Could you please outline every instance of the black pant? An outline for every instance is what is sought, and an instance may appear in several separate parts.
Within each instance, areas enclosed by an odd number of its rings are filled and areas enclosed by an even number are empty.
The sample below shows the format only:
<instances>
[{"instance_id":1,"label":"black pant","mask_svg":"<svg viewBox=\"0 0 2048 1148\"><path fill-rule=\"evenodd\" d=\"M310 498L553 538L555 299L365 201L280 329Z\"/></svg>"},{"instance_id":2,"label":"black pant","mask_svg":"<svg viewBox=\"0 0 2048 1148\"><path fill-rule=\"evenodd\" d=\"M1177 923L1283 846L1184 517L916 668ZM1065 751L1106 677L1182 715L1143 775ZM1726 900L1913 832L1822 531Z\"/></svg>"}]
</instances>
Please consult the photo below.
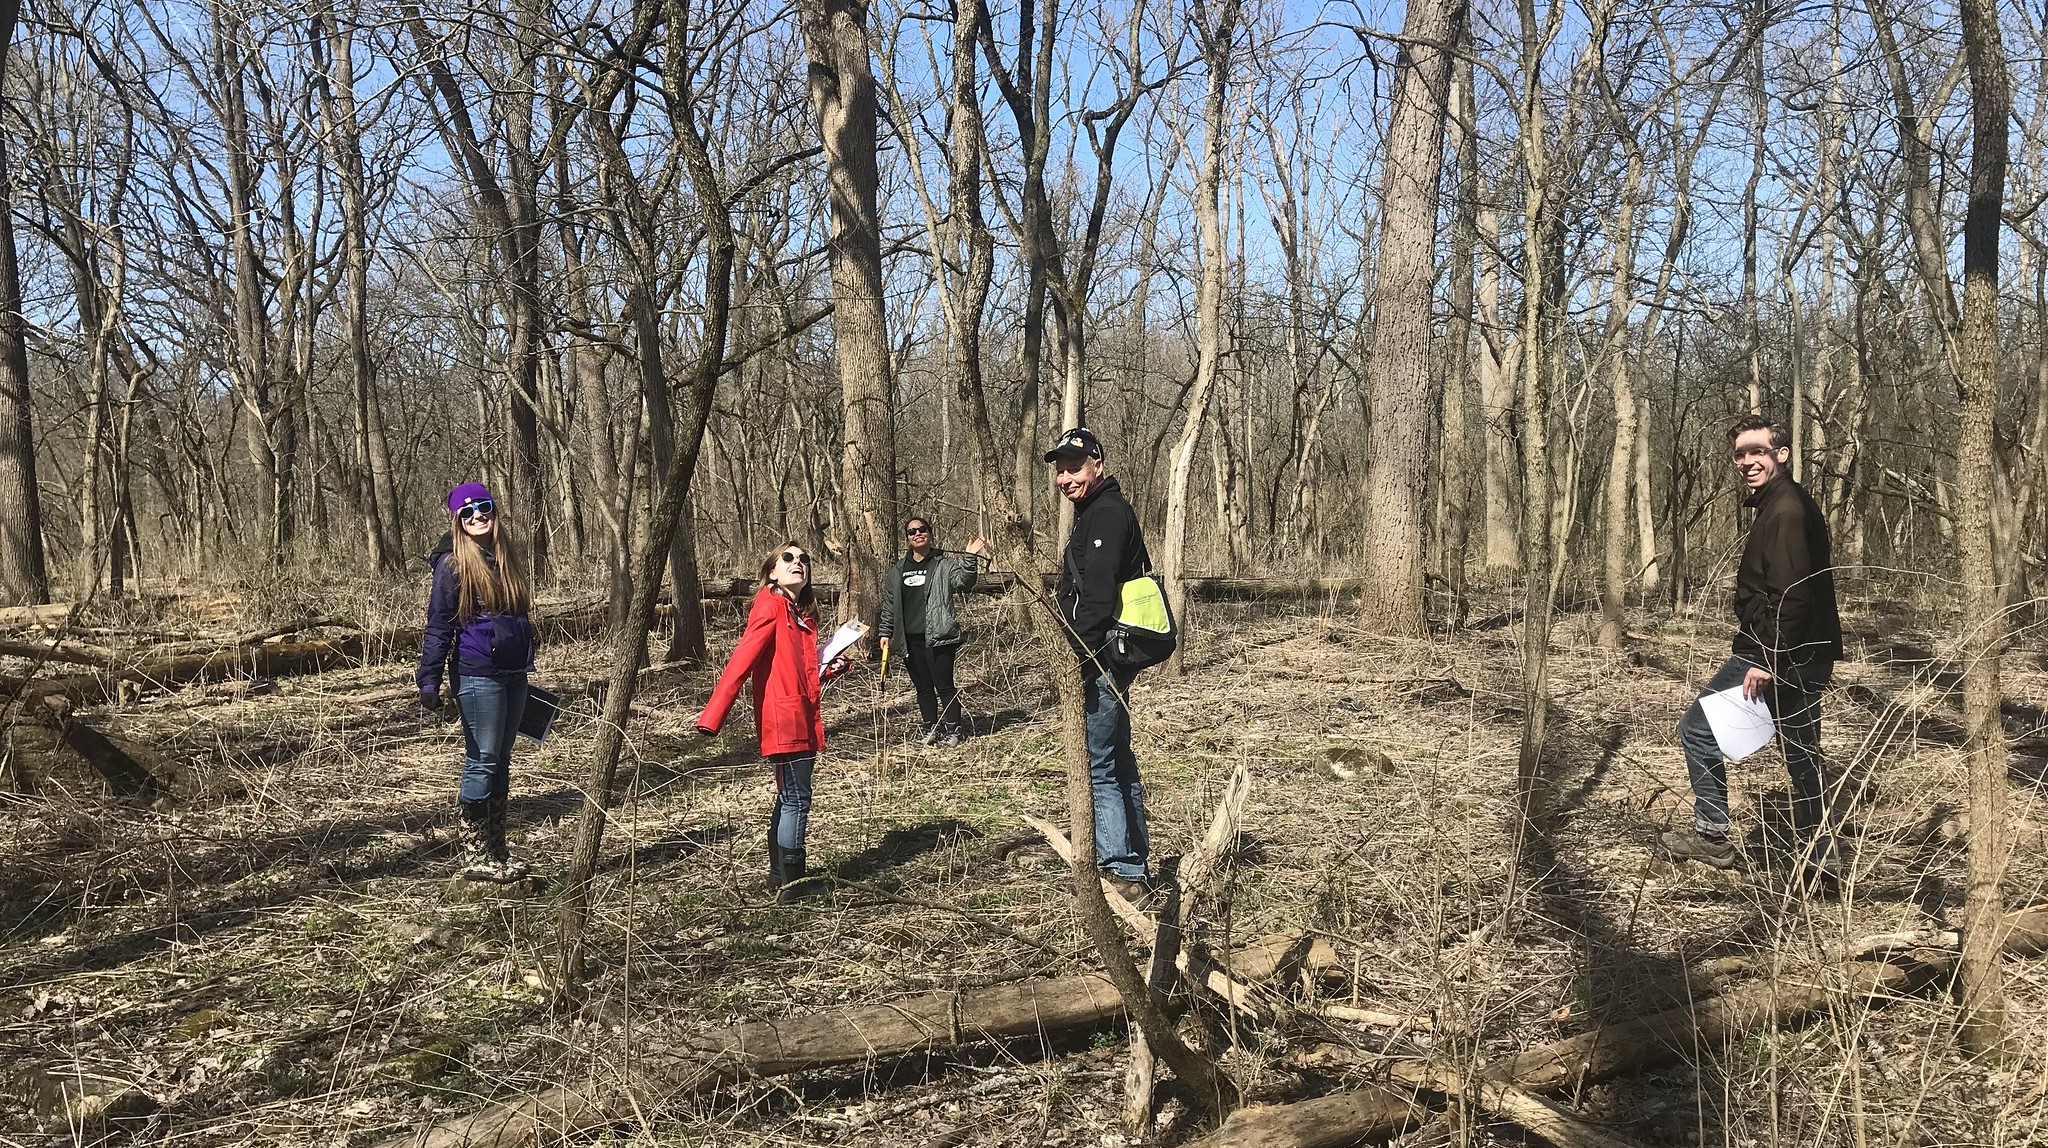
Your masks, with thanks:
<instances>
[{"instance_id":1,"label":"black pant","mask_svg":"<svg viewBox=\"0 0 2048 1148\"><path fill-rule=\"evenodd\" d=\"M954 683L954 667L958 643L937 646L927 645L924 635L906 633L903 640L910 675L916 690L920 712L925 726L930 727L941 722L954 725L960 720L957 690Z\"/></svg>"}]
</instances>

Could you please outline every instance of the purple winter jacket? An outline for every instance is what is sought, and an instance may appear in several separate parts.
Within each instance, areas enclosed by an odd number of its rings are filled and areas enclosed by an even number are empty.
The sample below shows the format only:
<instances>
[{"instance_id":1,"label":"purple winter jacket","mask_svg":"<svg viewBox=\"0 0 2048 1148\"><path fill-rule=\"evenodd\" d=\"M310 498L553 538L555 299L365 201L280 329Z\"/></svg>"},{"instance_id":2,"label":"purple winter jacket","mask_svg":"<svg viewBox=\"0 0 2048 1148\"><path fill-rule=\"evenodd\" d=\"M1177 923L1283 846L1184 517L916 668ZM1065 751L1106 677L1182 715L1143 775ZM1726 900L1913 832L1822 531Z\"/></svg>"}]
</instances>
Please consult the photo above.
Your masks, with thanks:
<instances>
[{"instance_id":1,"label":"purple winter jacket","mask_svg":"<svg viewBox=\"0 0 2048 1148\"><path fill-rule=\"evenodd\" d=\"M465 622L459 616L459 581L453 564L439 548L432 557L433 573L421 661L415 679L421 693L438 693L449 654L453 651L458 675L492 676L532 672L538 641L527 614L493 613L479 609ZM490 553L485 551L486 561L496 568Z\"/></svg>"}]
</instances>

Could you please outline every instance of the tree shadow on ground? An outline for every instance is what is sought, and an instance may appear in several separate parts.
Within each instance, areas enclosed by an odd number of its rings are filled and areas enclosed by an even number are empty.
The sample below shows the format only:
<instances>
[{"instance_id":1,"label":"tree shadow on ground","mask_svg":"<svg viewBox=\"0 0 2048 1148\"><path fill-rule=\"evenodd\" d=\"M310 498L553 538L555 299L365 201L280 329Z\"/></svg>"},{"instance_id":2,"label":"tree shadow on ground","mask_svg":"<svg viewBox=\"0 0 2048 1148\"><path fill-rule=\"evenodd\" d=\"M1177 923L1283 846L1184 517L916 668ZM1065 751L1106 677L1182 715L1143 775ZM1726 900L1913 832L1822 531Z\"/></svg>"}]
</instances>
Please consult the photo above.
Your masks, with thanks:
<instances>
[{"instance_id":1,"label":"tree shadow on ground","mask_svg":"<svg viewBox=\"0 0 2048 1148\"><path fill-rule=\"evenodd\" d=\"M110 968L170 944L194 941L212 933L285 911L302 900L348 890L351 886L378 878L418 876L447 853L448 842L423 840L379 856L361 859L350 854L383 837L417 834L452 821L455 807L452 797L448 802L410 806L383 816L314 823L288 832L241 842L217 864L185 857L176 865L127 873L118 885L83 883L96 877L94 855L79 856L83 872L67 872L32 888L0 878L11 894L0 905L0 919L19 920L4 939L11 944L49 938L85 916L88 894L100 903L125 897L128 889L150 894L170 888L199 890L197 896L181 895L163 909L175 919L92 940L72 949L40 953L8 970L19 980ZM514 794L507 805L514 824L562 816L580 805L580 792L566 787L540 793ZM282 864L299 871L291 879L217 897L205 897L205 890L250 878Z\"/></svg>"},{"instance_id":2,"label":"tree shadow on ground","mask_svg":"<svg viewBox=\"0 0 2048 1148\"><path fill-rule=\"evenodd\" d=\"M649 869L683 860L707 848L727 842L737 835L737 830L729 824L696 828L652 842L637 846L601 861L597 868L599 873L610 873L624 870L630 866L639 869Z\"/></svg>"},{"instance_id":3,"label":"tree shadow on ground","mask_svg":"<svg viewBox=\"0 0 2048 1148\"><path fill-rule=\"evenodd\" d=\"M1554 927L1545 929L1579 954L1573 990L1577 1016L1585 1027L1618 1022L1685 1005L1697 998L1686 964L1703 953L1649 951L1634 937L1633 906L1638 898L1577 865L1559 847L1558 836L1574 817L1586 811L1588 802L1619 759L1629 729L1621 723L1575 716L1553 706L1546 747L1533 783L1526 833L1521 834L1520 868L1530 881L1539 916ZM1657 1111L1655 1101L1667 1088L1631 1077L1614 1080L1606 1087L1606 1111L1631 1124L1643 1118L1632 1114ZM1711 1057L1695 1065L1699 1095L1720 1096L1723 1083ZM1631 915L1621 921L1610 915L1610 908Z\"/></svg>"},{"instance_id":4,"label":"tree shadow on ground","mask_svg":"<svg viewBox=\"0 0 2048 1148\"><path fill-rule=\"evenodd\" d=\"M902 865L918 857L936 852L955 844L979 838L983 834L975 826L955 818L948 818L887 830L878 843L841 861L830 870L829 876L835 880L866 881L879 874Z\"/></svg>"}]
</instances>

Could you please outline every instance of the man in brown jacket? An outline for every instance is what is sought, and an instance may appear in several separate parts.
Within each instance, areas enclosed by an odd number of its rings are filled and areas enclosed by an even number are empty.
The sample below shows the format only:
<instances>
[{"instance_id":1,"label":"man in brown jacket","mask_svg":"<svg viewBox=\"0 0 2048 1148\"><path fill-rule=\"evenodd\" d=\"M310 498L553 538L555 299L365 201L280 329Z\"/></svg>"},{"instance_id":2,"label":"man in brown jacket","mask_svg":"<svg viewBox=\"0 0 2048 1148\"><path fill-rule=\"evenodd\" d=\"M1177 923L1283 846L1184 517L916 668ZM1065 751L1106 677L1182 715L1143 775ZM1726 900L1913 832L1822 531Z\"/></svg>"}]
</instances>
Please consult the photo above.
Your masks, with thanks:
<instances>
[{"instance_id":1,"label":"man in brown jacket","mask_svg":"<svg viewBox=\"0 0 2048 1148\"><path fill-rule=\"evenodd\" d=\"M1743 504L1755 510L1736 577L1733 608L1738 628L1733 640L1733 655L1702 689L1702 696L1740 685L1746 698L1763 700L1772 711L1792 782L1794 828L1804 846L1803 874L1836 877L1840 862L1831 838L1821 833L1826 814L1820 739L1820 699L1843 652L1826 520L1814 501L1789 475L1789 435L1784 427L1751 414L1736 421L1729 431L1732 460L1748 491ZM1676 860L1697 860L1723 870L1738 867L1741 858L1729 841L1730 817L1724 760L1700 703L1694 702L1678 724L1695 801L1693 824L1666 832L1660 842Z\"/></svg>"}]
</instances>

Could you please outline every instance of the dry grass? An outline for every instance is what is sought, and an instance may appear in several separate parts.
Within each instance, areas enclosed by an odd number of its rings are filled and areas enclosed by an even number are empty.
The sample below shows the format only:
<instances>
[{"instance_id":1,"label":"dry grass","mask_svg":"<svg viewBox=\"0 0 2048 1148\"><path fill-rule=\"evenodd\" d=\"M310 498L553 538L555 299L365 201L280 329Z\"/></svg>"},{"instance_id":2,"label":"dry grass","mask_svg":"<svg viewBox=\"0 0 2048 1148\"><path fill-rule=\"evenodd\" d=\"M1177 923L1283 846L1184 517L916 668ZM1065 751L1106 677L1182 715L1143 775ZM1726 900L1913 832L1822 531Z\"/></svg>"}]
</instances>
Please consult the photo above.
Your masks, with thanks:
<instances>
[{"instance_id":1,"label":"dry grass","mask_svg":"<svg viewBox=\"0 0 2048 1148\"><path fill-rule=\"evenodd\" d=\"M709 675L665 676L645 692L592 922L599 973L591 1008L572 1020L548 1013L540 981L554 944L550 896L454 890L448 828L460 733L405 702L351 700L409 682L409 666L387 665L291 680L261 697L193 687L108 716L111 728L160 745L179 769L174 793L149 805L121 802L67 774L0 809L0 1064L0 1136L29 1137L81 1080L136 1084L162 1107L121 1127L139 1143L361 1145L492 1098L607 1073L675 1031L1088 965L1056 864L1017 843L1020 813L1059 817L1062 780L1040 654L977 606L962 685L984 734L953 753L918 749L907 682L858 676L832 688L812 826L811 861L849 882L827 899L775 907L759 891L770 780L742 727L713 742L689 732ZM1134 695L1156 856L1188 847L1234 765L1254 775L1227 918L1208 923L1217 942L1305 926L1328 936L1349 969L1340 1000L1437 1017L1442 1054L1490 1057L1747 981L1813 975L1847 939L1949 919L1961 901L1963 764L1940 676L1941 619L1858 618L1866 643L1827 703L1825 745L1833 759L1869 769L1878 784L1854 815L1854 877L1838 898L1793 895L1764 829L1783 820L1786 780L1774 757L1735 767L1731 779L1756 869L1719 875L1654 860L1648 846L1689 801L1672 722L1726 648L1720 620L1639 617L1631 654L1593 651L1587 618L1559 620L1548 829L1521 870L1510 863L1519 629L1509 626L1408 643L1361 635L1327 612L1255 613L1213 607L1188 678L1143 677ZM1936 996L1747 1040L1567 1100L1651 1144L2016 1144L2048 1141L2048 965L2006 963L2022 1060L1992 1077L1953 1053L1953 1003ZM744 1085L611 1135L631 1144L1119 1144L1120 1035L1084 1032L1052 1048L1017 1047ZM587 711L514 759L515 849L556 873L566 853L592 726ZM1427 1038L1300 1023L1283 1032L1241 1032L1228 1066L1264 1100L1340 1086L1292 1067L1294 1051L1332 1041L1371 1055L1415 1053ZM184 602L95 623L225 631L310 610L397 621L415 594L360 592L342 609L313 588L278 585L196 613ZM2039 741L2015 758L2013 903L2041 900L2046 879ZM600 674L606 651L585 643L546 651L540 681L572 690ZM2012 655L2007 681L2022 721L2048 690L2034 655ZM1483 1143L1513 1132L1465 1124L1426 1128L1407 1139ZM1188 1135L1180 1102L1169 1099L1161 1139ZM966 909L939 913L894 901L896 895Z\"/></svg>"}]
</instances>

